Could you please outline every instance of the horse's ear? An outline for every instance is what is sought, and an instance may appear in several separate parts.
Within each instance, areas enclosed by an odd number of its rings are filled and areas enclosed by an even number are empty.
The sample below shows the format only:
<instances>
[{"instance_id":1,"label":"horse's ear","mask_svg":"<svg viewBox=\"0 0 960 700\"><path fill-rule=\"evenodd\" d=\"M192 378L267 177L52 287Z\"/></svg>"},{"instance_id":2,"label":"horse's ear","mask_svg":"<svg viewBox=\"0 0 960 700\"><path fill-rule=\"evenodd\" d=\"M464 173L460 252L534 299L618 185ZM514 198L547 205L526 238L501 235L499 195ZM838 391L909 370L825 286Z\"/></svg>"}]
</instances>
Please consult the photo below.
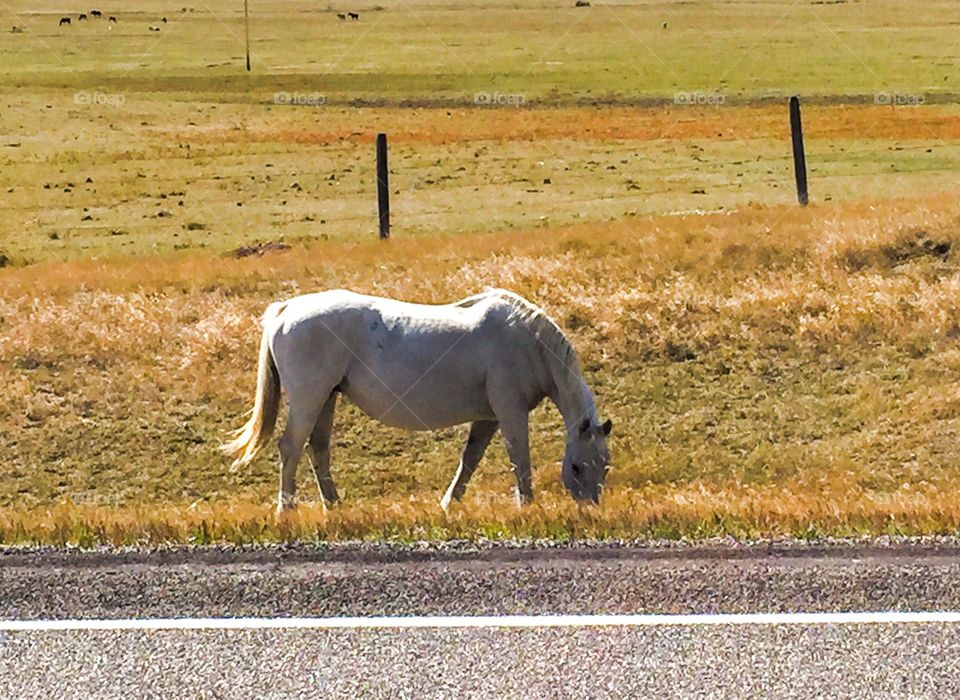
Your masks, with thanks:
<instances>
[{"instance_id":1,"label":"horse's ear","mask_svg":"<svg viewBox=\"0 0 960 700\"><path fill-rule=\"evenodd\" d=\"M590 427L590 421L587 417L581 421L579 427L579 431L580 435L585 435L589 431Z\"/></svg>"},{"instance_id":2,"label":"horse's ear","mask_svg":"<svg viewBox=\"0 0 960 700\"><path fill-rule=\"evenodd\" d=\"M604 436L609 436L612 430L612 421L608 418L601 426Z\"/></svg>"}]
</instances>

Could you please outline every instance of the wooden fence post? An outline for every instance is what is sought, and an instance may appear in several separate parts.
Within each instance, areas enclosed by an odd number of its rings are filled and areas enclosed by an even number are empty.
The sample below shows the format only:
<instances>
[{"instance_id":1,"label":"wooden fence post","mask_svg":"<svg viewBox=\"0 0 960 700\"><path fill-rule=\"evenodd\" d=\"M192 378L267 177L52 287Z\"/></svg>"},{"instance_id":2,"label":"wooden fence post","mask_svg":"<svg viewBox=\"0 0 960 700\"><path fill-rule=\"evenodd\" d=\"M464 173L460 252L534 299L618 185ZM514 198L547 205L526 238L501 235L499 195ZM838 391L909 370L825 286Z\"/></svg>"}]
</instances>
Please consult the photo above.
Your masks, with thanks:
<instances>
[{"instance_id":1,"label":"wooden fence post","mask_svg":"<svg viewBox=\"0 0 960 700\"><path fill-rule=\"evenodd\" d=\"M389 198L387 146L387 138L385 133L379 133L376 138L377 178L377 191L379 222L379 234L381 240L389 239L390 231Z\"/></svg>"},{"instance_id":2,"label":"wooden fence post","mask_svg":"<svg viewBox=\"0 0 960 700\"><path fill-rule=\"evenodd\" d=\"M807 206L809 199L806 168L799 99L794 95L790 100L790 118L794 164L795 176L799 203L803 206Z\"/></svg>"},{"instance_id":3,"label":"wooden fence post","mask_svg":"<svg viewBox=\"0 0 960 700\"><path fill-rule=\"evenodd\" d=\"M246 36L245 44L246 46L246 71L251 72L250 45L249 20L248 4L248 0L244 0L245 37Z\"/></svg>"}]
</instances>

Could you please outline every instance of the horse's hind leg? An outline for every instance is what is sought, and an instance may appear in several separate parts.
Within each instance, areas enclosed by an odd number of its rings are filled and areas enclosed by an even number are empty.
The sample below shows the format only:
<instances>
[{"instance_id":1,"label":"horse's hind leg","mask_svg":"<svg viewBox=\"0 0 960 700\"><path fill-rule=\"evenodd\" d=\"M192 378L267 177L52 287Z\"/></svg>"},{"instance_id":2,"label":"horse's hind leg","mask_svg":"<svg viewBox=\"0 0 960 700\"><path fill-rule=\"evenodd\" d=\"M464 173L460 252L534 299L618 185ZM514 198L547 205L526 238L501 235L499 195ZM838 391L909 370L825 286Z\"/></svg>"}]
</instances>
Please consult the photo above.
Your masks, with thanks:
<instances>
[{"instance_id":1,"label":"horse's hind leg","mask_svg":"<svg viewBox=\"0 0 960 700\"><path fill-rule=\"evenodd\" d=\"M464 494L467 484L477 467L498 426L497 421L476 421L471 426L468 438L462 453L459 465L455 476L441 501L441 506L446 512L452 499L460 500Z\"/></svg>"},{"instance_id":2,"label":"horse's hind leg","mask_svg":"<svg viewBox=\"0 0 960 700\"><path fill-rule=\"evenodd\" d=\"M337 393L332 393L323 406L310 437L309 443L316 480L324 502L335 503L338 499L337 490L330 471L330 445L334 415L337 401Z\"/></svg>"},{"instance_id":3,"label":"horse's hind leg","mask_svg":"<svg viewBox=\"0 0 960 700\"><path fill-rule=\"evenodd\" d=\"M295 400L291 397L288 419L284 433L279 442L281 465L280 490L278 500L278 511L288 510L295 507L296 487L296 470L305 445L312 432L321 409L318 400Z\"/></svg>"}]
</instances>

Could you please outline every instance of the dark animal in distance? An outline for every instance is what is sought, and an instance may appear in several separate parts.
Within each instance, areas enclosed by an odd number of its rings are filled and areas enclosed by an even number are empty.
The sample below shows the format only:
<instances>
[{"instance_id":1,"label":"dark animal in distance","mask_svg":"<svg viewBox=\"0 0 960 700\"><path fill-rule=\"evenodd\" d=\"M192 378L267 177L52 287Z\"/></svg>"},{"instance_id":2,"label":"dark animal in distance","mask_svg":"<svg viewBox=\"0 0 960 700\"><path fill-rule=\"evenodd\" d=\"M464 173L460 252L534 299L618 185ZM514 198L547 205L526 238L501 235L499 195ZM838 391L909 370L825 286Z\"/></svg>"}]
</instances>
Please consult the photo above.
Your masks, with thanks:
<instances>
[{"instance_id":1,"label":"dark animal in distance","mask_svg":"<svg viewBox=\"0 0 960 700\"><path fill-rule=\"evenodd\" d=\"M114 16L109 16L108 21L109 22L113 23L117 23L117 18Z\"/></svg>"},{"instance_id":2,"label":"dark animal in distance","mask_svg":"<svg viewBox=\"0 0 960 700\"><path fill-rule=\"evenodd\" d=\"M161 28L155 25L150 25L149 27L149 31L152 32L159 32Z\"/></svg>"},{"instance_id":3,"label":"dark animal in distance","mask_svg":"<svg viewBox=\"0 0 960 700\"><path fill-rule=\"evenodd\" d=\"M59 21L59 25L57 26L70 25L71 23L71 18L67 17L62 17Z\"/></svg>"},{"instance_id":4,"label":"dark animal in distance","mask_svg":"<svg viewBox=\"0 0 960 700\"><path fill-rule=\"evenodd\" d=\"M14 25L11 30L11 33L23 33L23 28L22 28L18 26Z\"/></svg>"},{"instance_id":5,"label":"dark animal in distance","mask_svg":"<svg viewBox=\"0 0 960 700\"><path fill-rule=\"evenodd\" d=\"M83 21L87 19L87 16L88 15L80 13L78 17L78 21Z\"/></svg>"},{"instance_id":6,"label":"dark animal in distance","mask_svg":"<svg viewBox=\"0 0 960 700\"><path fill-rule=\"evenodd\" d=\"M347 14L349 18L353 21L358 21L359 19L359 13L352 12L348 12Z\"/></svg>"},{"instance_id":7,"label":"dark animal in distance","mask_svg":"<svg viewBox=\"0 0 960 700\"><path fill-rule=\"evenodd\" d=\"M346 19L346 15L343 13L337 13L337 16L340 21L341 19L341 21Z\"/></svg>"},{"instance_id":8,"label":"dark animal in distance","mask_svg":"<svg viewBox=\"0 0 960 700\"><path fill-rule=\"evenodd\" d=\"M91 17L95 17L98 18L102 17L102 12L99 10L93 10L89 13Z\"/></svg>"},{"instance_id":9,"label":"dark animal in distance","mask_svg":"<svg viewBox=\"0 0 960 700\"><path fill-rule=\"evenodd\" d=\"M161 22L165 24L168 21L166 17L163 17L161 20Z\"/></svg>"},{"instance_id":10,"label":"dark animal in distance","mask_svg":"<svg viewBox=\"0 0 960 700\"><path fill-rule=\"evenodd\" d=\"M575 4L576 7L589 7L591 3L586 0L577 0Z\"/></svg>"}]
</instances>

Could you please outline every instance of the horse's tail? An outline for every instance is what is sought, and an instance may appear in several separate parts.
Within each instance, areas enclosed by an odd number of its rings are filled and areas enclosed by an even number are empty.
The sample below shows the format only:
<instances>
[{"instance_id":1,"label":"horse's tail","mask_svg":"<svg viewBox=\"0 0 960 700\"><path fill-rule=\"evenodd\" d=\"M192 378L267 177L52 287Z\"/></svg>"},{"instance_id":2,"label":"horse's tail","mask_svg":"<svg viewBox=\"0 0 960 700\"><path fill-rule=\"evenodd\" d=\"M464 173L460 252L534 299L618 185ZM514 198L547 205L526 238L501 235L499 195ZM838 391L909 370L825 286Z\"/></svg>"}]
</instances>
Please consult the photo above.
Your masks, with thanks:
<instances>
[{"instance_id":1,"label":"horse's tail","mask_svg":"<svg viewBox=\"0 0 960 700\"><path fill-rule=\"evenodd\" d=\"M260 345L256 394L253 408L249 419L243 427L238 430L234 439L220 447L226 455L235 457L232 467L234 470L247 465L267 442L273 433L279 411L280 397L280 385L279 374L270 347L269 339L270 327L268 322L278 316L285 307L285 303L280 302L269 305L263 317L263 333Z\"/></svg>"}]
</instances>

